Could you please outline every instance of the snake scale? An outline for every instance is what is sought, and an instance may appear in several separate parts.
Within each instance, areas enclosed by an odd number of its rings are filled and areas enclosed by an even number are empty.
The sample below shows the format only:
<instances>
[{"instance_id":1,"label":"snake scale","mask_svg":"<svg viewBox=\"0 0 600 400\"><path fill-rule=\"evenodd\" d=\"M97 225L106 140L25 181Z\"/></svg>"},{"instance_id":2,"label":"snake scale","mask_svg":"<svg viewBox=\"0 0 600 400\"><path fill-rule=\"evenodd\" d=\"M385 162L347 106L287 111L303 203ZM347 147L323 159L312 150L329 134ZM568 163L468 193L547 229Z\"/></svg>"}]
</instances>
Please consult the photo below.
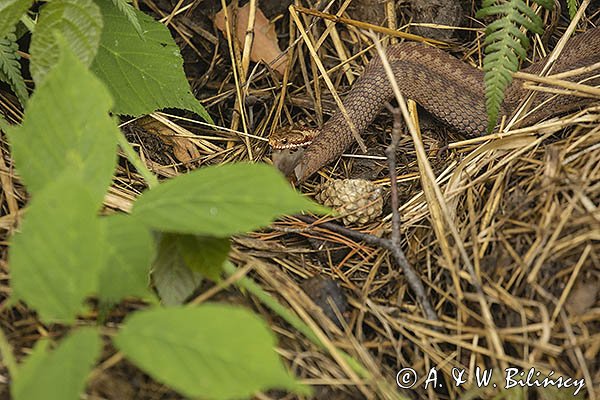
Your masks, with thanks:
<instances>
[{"instance_id":1,"label":"snake scale","mask_svg":"<svg viewBox=\"0 0 600 400\"><path fill-rule=\"evenodd\" d=\"M415 101L436 117L459 132L472 136L485 133L487 126L485 99L484 75L482 71L437 48L419 43L405 42L388 47L386 54L402 93ZM296 133L304 131L310 138L290 136L290 130L274 134L269 140L274 149L294 148L308 143L314 138L300 157L295 168L295 176L302 182L322 167L340 156L355 140L342 113L338 109L329 120L319 129L302 128L296 129ZM349 116L360 134L364 132L386 103L393 98L393 93L380 59L375 57L355 82L343 102ZM600 28L594 28L570 38L552 69L552 74L587 66L600 61ZM580 107L592 99L566 95L554 96L549 93L537 92L534 98L532 107L547 100L546 104L526 118L523 124L529 124ZM529 92L523 88L523 81L514 80L507 90L500 114L510 116ZM585 83L591 85L600 84L600 79L595 71L566 78L571 81L580 81L589 78ZM547 59L542 59L522 71L539 75Z\"/></svg>"}]
</instances>

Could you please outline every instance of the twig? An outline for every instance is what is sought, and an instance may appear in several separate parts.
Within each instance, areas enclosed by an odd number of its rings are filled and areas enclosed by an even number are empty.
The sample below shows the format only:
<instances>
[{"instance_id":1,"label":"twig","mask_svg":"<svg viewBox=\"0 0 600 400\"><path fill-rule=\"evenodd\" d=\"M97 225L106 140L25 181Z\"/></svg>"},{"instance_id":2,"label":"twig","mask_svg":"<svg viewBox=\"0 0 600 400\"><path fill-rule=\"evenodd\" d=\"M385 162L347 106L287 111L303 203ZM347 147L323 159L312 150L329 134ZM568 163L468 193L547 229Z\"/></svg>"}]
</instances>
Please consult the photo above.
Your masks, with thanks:
<instances>
[{"instance_id":1,"label":"twig","mask_svg":"<svg viewBox=\"0 0 600 400\"><path fill-rule=\"evenodd\" d=\"M301 13L313 16L338 23L349 25L364 29L370 30L394 37L402 38L413 41L434 44L442 46L448 46L448 43L441 41L403 32L396 30L351 19L318 11L300 6L294 6L295 10Z\"/></svg>"},{"instance_id":2,"label":"twig","mask_svg":"<svg viewBox=\"0 0 600 400\"><path fill-rule=\"evenodd\" d=\"M409 285L415 294L419 303L423 308L427 318L432 321L439 321L438 317L427 296L423 285L417 274L407 260L399 245L394 245L394 239L387 239L349 229L333 223L327 222L319 222L316 218L303 215L295 215L294 217L310 225L316 225L354 240L363 241L368 244L389 250L396 262L401 268L405 275ZM399 233L398 235L398 243L399 241Z\"/></svg>"},{"instance_id":3,"label":"twig","mask_svg":"<svg viewBox=\"0 0 600 400\"><path fill-rule=\"evenodd\" d=\"M401 113L399 109L389 106L387 107L392 113L394 119L391 137L391 142L385 151L387 158L389 168L392 215L391 251L404 273L411 288L417 295L418 300L423 306L426 312L426 316L430 319L437 321L437 315L430 303L420 279L406 259L405 255L401 249L401 241L400 228L401 222L399 210L396 167L396 161L397 143L399 142L402 125Z\"/></svg>"},{"instance_id":4,"label":"twig","mask_svg":"<svg viewBox=\"0 0 600 400\"><path fill-rule=\"evenodd\" d=\"M392 234L391 239L394 246L399 247L400 245L400 215L398 211L399 207L398 198L396 164L396 158L397 144L400 138L400 133L402 126L400 109L389 106L388 107L393 116L393 126L391 136L391 141L390 145L386 147L385 152L387 158L390 178L391 205L392 209Z\"/></svg>"},{"instance_id":5,"label":"twig","mask_svg":"<svg viewBox=\"0 0 600 400\"><path fill-rule=\"evenodd\" d=\"M451 217L452 214L439 187L435 182L435 176L431 167L427 161L427 156L422 145L419 134L412 119L409 114L408 107L395 79L394 74L383 49L376 36L373 32L369 32L374 43L387 75L405 121L414 143L418 159L422 160L420 167L423 171L424 176L431 182L432 193L437 201L436 207L439 207L441 214L445 219L446 225L456 242L456 246L475 287L478 299L481 307L482 313L488 329L489 338L493 344L494 349L499 355L504 356L504 350L491 312L483 291L481 279L475 272L473 265L467 253L460 234ZM501 365L504 369L507 365ZM429 207L433 207L432 203Z\"/></svg>"}]
</instances>

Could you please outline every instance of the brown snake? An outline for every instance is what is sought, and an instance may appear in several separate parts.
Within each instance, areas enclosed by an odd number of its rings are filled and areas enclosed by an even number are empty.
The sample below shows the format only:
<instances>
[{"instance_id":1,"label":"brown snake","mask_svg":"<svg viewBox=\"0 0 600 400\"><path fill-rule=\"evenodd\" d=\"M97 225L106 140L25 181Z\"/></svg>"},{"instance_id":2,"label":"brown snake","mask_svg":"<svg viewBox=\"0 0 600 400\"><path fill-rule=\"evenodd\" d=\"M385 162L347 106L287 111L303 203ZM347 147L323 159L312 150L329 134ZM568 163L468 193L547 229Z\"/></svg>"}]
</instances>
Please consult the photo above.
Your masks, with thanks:
<instances>
[{"instance_id":1,"label":"brown snake","mask_svg":"<svg viewBox=\"0 0 600 400\"><path fill-rule=\"evenodd\" d=\"M479 135L486 132L487 124L483 72L437 48L418 43L404 42L387 48L386 54L401 92L407 97L414 100L432 114L459 132L469 135ZM340 156L355 140L342 113L338 110L320 129L301 128L274 132L269 141L274 149L296 148L310 143L297 164L295 170L296 177L302 182L322 167ZM369 63L364 72L356 81L343 102L349 116L361 135L387 102L394 96L380 59L376 57ZM600 61L600 28L593 28L570 39L552 68L551 74L559 73L593 64ZM565 95L555 96L550 93L536 92L531 108L544 102L549 101L528 116L521 124L531 124L554 115L580 107L594 99ZM523 81L514 80L507 90L500 114L511 116L528 92L523 86ZM592 77L584 82L589 85L600 85L600 78L593 75L598 71L569 77L569 81L579 81ZM532 74L539 74L544 66L547 59L543 59L522 70Z\"/></svg>"}]
</instances>

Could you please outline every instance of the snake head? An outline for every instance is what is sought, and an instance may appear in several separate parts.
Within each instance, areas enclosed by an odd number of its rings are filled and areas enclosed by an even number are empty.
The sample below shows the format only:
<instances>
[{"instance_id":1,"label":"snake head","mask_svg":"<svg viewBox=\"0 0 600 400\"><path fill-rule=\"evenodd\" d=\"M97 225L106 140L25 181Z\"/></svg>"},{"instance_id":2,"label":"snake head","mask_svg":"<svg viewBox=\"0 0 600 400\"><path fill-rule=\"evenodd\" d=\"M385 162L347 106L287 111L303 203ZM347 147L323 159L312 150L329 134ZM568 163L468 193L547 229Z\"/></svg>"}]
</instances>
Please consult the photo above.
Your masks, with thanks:
<instances>
[{"instance_id":1,"label":"snake head","mask_svg":"<svg viewBox=\"0 0 600 400\"><path fill-rule=\"evenodd\" d=\"M269 144L274 150L295 149L307 146L311 143L316 136L320 133L320 129L301 126L297 127L289 127L278 130L272 133L269 138Z\"/></svg>"}]
</instances>

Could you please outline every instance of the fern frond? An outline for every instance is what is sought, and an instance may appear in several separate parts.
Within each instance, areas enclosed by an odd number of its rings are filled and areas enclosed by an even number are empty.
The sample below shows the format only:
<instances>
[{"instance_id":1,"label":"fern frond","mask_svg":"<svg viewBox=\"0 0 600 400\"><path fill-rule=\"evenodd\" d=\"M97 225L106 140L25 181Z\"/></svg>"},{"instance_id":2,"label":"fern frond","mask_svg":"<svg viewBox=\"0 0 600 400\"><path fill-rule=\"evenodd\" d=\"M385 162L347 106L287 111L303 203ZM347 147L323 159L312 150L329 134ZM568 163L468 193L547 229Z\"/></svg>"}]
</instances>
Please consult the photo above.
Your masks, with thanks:
<instances>
[{"instance_id":1,"label":"fern frond","mask_svg":"<svg viewBox=\"0 0 600 400\"><path fill-rule=\"evenodd\" d=\"M0 80L9 84L22 106L25 106L28 96L27 89L23 78L21 74L21 67L19 61L20 57L17 52L18 48L17 40L13 28L13 32L9 33L6 37L0 40Z\"/></svg>"},{"instance_id":2,"label":"fern frond","mask_svg":"<svg viewBox=\"0 0 600 400\"><path fill-rule=\"evenodd\" d=\"M140 24L134 9L127 0L112 0L113 4L124 14L140 36L143 36L143 32Z\"/></svg>"},{"instance_id":3,"label":"fern frond","mask_svg":"<svg viewBox=\"0 0 600 400\"><path fill-rule=\"evenodd\" d=\"M485 51L484 65L486 92L486 106L488 114L488 131L492 131L497 122L504 98L504 91L512 83L512 72L518 71L519 61L525 59L530 42L526 34L522 32L522 28L539 34L543 33L543 21L523 0L483 0L482 7L477 14L478 18L493 16L498 19L486 27L486 37L484 41ZM533 0L544 8L552 8L553 0Z\"/></svg>"},{"instance_id":4,"label":"fern frond","mask_svg":"<svg viewBox=\"0 0 600 400\"><path fill-rule=\"evenodd\" d=\"M572 20L575 16L577 12L578 7L577 0L567 0L567 3L569 14L570 19Z\"/></svg>"},{"instance_id":5,"label":"fern frond","mask_svg":"<svg viewBox=\"0 0 600 400\"><path fill-rule=\"evenodd\" d=\"M0 39L1 39L11 32L20 19L32 5L33 0L0 0Z\"/></svg>"},{"instance_id":6,"label":"fern frond","mask_svg":"<svg viewBox=\"0 0 600 400\"><path fill-rule=\"evenodd\" d=\"M554 9L555 4L554 0L534 0L534 2L546 9L550 11Z\"/></svg>"}]
</instances>

